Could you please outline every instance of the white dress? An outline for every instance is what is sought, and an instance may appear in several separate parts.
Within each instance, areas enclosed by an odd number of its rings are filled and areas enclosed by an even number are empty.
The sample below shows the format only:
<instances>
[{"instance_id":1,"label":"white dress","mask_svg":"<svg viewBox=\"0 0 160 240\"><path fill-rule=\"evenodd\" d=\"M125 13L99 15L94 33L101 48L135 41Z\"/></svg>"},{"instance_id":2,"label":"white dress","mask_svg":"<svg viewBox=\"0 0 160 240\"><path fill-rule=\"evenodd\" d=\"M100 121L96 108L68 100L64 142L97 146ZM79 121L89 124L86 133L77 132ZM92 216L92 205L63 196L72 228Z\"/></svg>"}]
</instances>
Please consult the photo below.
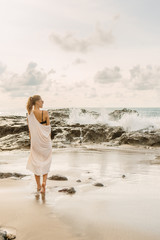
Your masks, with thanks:
<instances>
[{"instance_id":1,"label":"white dress","mask_svg":"<svg viewBox=\"0 0 160 240\"><path fill-rule=\"evenodd\" d=\"M39 122L36 118L32 110L31 112L28 116L28 122L31 138L31 145L29 157L27 162L26 169L30 170L32 172L37 175L43 175L48 173L49 171L52 159L52 144L50 135L51 131L51 125L44 125Z\"/></svg>"}]
</instances>

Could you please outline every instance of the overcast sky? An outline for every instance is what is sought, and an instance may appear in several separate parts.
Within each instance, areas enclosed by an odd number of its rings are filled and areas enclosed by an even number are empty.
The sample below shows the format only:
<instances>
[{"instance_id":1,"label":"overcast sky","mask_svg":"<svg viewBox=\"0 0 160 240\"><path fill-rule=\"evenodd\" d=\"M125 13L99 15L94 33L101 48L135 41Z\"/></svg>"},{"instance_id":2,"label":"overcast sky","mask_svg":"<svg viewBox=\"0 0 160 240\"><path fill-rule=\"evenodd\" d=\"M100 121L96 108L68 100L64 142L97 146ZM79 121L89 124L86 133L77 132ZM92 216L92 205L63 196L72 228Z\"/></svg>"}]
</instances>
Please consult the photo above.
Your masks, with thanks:
<instances>
[{"instance_id":1,"label":"overcast sky","mask_svg":"<svg viewBox=\"0 0 160 240\"><path fill-rule=\"evenodd\" d=\"M73 107L159 107L160 97L160 18L159 12L160 6L159 0L54 0L0 0L0 111L24 110L28 97L37 94L41 95L44 102L44 108Z\"/></svg>"}]
</instances>

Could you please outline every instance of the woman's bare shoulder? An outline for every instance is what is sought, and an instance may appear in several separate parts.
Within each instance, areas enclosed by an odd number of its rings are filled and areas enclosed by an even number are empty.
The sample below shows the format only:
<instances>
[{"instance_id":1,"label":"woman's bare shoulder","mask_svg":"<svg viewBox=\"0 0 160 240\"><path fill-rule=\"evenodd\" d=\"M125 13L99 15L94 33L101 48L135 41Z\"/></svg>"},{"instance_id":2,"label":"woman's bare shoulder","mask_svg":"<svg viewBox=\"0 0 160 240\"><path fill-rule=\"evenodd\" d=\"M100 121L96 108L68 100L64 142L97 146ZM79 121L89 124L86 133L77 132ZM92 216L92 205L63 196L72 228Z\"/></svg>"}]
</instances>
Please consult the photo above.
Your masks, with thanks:
<instances>
[{"instance_id":1,"label":"woman's bare shoulder","mask_svg":"<svg viewBox=\"0 0 160 240\"><path fill-rule=\"evenodd\" d=\"M47 110L43 110L44 114L45 117L49 117L49 112Z\"/></svg>"},{"instance_id":2,"label":"woman's bare shoulder","mask_svg":"<svg viewBox=\"0 0 160 240\"><path fill-rule=\"evenodd\" d=\"M43 110L44 115L45 114L49 114L48 111L49 110Z\"/></svg>"}]
</instances>

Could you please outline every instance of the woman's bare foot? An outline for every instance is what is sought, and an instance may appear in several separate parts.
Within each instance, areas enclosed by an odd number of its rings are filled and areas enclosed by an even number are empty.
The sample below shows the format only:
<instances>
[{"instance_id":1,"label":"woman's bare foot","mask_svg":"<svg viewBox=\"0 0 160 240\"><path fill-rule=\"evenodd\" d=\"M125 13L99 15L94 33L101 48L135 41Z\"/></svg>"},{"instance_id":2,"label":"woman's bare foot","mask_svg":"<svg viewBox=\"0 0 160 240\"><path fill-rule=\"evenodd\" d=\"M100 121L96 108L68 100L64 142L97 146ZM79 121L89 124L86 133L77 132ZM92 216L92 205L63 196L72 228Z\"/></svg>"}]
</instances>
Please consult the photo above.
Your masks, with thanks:
<instances>
[{"instance_id":1,"label":"woman's bare foot","mask_svg":"<svg viewBox=\"0 0 160 240\"><path fill-rule=\"evenodd\" d=\"M45 188L46 184L47 183L43 182L41 188L41 193L45 193Z\"/></svg>"}]
</instances>

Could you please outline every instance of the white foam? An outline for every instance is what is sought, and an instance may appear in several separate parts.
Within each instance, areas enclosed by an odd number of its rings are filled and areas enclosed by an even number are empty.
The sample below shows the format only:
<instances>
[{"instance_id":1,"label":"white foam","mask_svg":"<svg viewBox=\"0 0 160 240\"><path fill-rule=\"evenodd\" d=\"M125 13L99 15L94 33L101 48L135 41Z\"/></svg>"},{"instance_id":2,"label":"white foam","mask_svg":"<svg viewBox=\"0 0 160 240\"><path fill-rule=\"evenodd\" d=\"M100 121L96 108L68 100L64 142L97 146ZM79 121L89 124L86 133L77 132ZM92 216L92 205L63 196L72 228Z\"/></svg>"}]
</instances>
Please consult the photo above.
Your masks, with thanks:
<instances>
[{"instance_id":1,"label":"white foam","mask_svg":"<svg viewBox=\"0 0 160 240\"><path fill-rule=\"evenodd\" d=\"M147 116L139 115L135 113L129 114L127 113L123 115L121 119L115 121L110 119L110 118L107 111L104 109L103 109L98 113L101 115L97 116L88 112L84 113L79 109L73 108L72 110L71 108L70 115L68 120L68 124L73 124L77 123L82 124L107 124L110 126L119 126L123 127L125 131L135 131L145 129L151 130L155 130L160 129L160 117L158 116Z\"/></svg>"},{"instance_id":2,"label":"white foam","mask_svg":"<svg viewBox=\"0 0 160 240\"><path fill-rule=\"evenodd\" d=\"M122 116L122 118L117 121L111 121L109 124L109 125L114 126L119 126L123 127L126 131L135 131L145 129L152 130L156 130L160 128L160 117L149 117L138 115L133 113L131 114L126 114Z\"/></svg>"}]
</instances>

